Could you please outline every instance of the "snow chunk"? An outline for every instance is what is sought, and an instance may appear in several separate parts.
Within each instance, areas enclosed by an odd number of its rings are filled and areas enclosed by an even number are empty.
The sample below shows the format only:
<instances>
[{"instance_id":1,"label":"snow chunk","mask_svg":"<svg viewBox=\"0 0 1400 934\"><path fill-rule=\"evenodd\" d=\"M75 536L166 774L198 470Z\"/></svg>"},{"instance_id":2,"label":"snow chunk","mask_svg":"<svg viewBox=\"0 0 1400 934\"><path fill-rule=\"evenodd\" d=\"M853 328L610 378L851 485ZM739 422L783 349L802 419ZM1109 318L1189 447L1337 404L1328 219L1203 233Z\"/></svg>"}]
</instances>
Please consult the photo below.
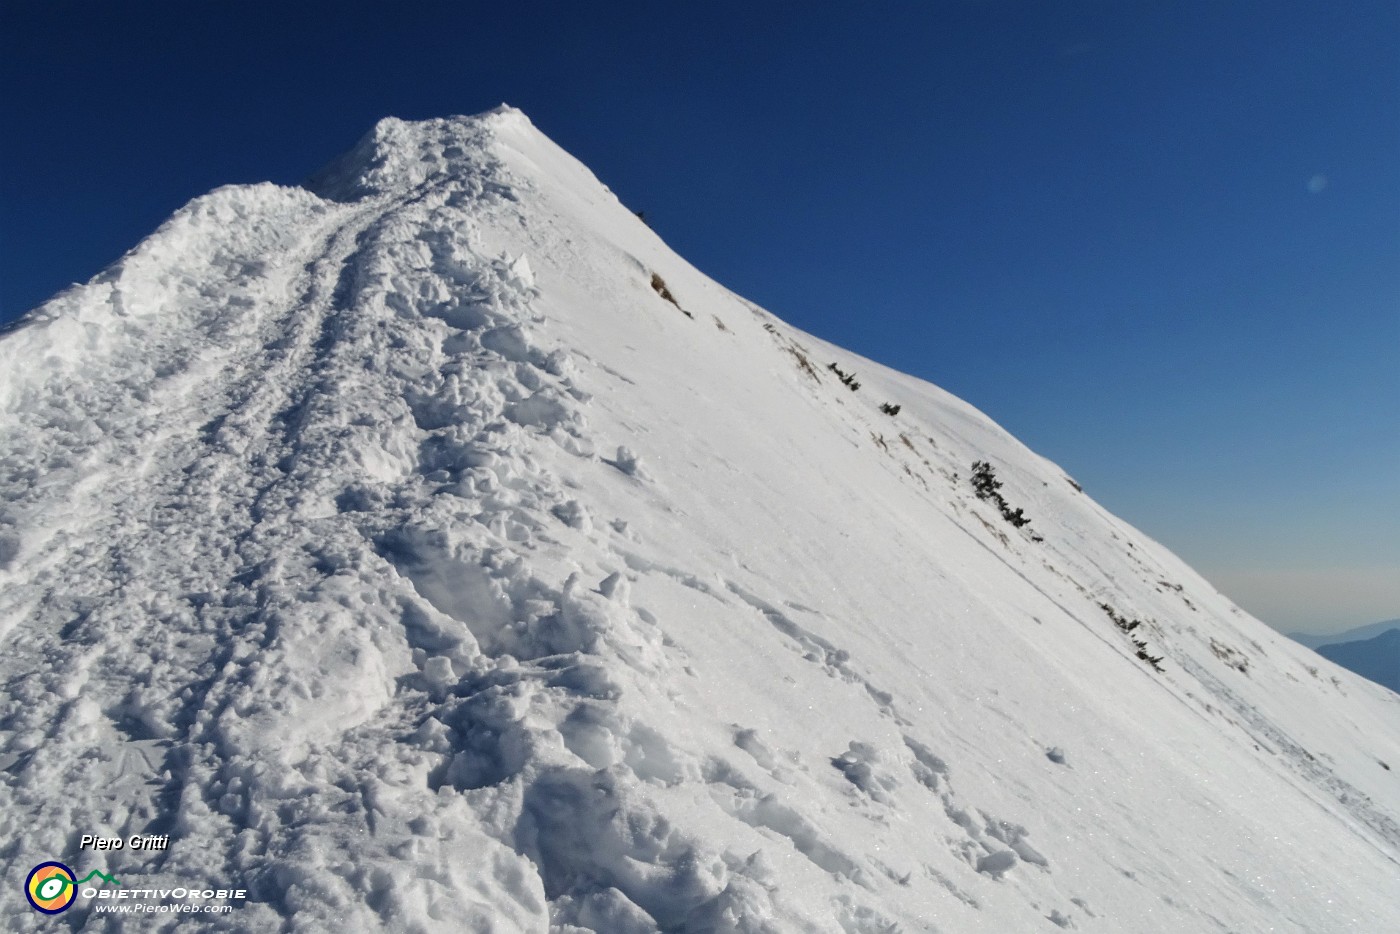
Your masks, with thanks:
<instances>
[{"instance_id":1,"label":"snow chunk","mask_svg":"<svg viewBox=\"0 0 1400 934\"><path fill-rule=\"evenodd\" d=\"M649 475L644 469L640 456L627 446L619 446L614 460L609 461L605 459L605 462L610 464L626 475L641 479L649 479Z\"/></svg>"},{"instance_id":2,"label":"snow chunk","mask_svg":"<svg viewBox=\"0 0 1400 934\"><path fill-rule=\"evenodd\" d=\"M872 744L851 740L847 751L829 761L853 785L876 801L886 804L892 804L889 792L898 786L894 779L877 771L876 766L879 761L879 753Z\"/></svg>"}]
</instances>

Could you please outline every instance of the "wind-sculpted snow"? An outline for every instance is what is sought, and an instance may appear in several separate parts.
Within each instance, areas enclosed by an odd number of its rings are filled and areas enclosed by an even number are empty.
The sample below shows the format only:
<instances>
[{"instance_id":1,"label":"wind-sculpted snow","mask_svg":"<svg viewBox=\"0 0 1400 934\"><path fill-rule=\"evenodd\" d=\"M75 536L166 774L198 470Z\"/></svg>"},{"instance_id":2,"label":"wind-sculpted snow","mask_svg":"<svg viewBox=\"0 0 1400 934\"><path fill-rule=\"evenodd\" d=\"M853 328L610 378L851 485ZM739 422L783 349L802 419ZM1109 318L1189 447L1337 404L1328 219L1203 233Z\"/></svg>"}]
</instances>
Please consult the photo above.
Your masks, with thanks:
<instances>
[{"instance_id":1,"label":"wind-sculpted snow","mask_svg":"<svg viewBox=\"0 0 1400 934\"><path fill-rule=\"evenodd\" d=\"M75 929L569 932L1382 931L1400 924L1400 703L1274 635L962 401L798 332L699 275L517 111L472 118L383 124L304 189L229 187L195 201L106 273L57 297L0 340L0 812L9 831L0 852L8 930L53 927L17 897L29 868L49 858L110 873L127 890L182 884L248 890L229 914L121 916L82 896L62 918ZM164 852L79 850L80 835L170 834ZM970 478L975 461L994 469L1006 509L979 498Z\"/></svg>"}]
</instances>

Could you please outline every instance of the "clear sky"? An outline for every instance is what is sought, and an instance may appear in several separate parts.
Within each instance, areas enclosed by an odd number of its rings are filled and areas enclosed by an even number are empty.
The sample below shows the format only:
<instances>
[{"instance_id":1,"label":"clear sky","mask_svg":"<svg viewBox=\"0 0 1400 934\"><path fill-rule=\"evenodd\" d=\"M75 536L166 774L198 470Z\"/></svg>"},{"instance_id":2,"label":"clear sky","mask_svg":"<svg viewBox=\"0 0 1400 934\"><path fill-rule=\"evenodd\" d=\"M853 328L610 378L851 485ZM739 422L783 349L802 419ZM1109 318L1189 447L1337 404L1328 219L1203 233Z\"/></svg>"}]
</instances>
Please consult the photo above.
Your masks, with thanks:
<instances>
[{"instance_id":1,"label":"clear sky","mask_svg":"<svg viewBox=\"0 0 1400 934\"><path fill-rule=\"evenodd\" d=\"M382 115L416 118L478 112L508 101L588 165L682 254L712 276L805 330L932 381L968 399L1077 478L1100 501L1186 558L1247 609L1281 629L1335 630L1400 615L1400 5L1391 0L1020 0L910 0L900 3L318 3L1 0L0 18L0 322L102 269L188 199L220 184L268 180L291 184L351 145Z\"/></svg>"}]
</instances>

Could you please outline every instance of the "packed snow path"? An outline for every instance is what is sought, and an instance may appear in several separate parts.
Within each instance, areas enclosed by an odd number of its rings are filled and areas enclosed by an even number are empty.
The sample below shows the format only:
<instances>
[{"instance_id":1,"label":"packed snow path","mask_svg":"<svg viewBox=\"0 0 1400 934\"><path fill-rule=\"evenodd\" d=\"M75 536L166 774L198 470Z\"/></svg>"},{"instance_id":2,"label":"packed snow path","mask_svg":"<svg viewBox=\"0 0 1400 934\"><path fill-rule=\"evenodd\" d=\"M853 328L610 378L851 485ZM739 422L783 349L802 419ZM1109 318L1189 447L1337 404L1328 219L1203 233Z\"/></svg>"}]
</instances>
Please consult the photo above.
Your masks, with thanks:
<instances>
[{"instance_id":1,"label":"packed snow path","mask_svg":"<svg viewBox=\"0 0 1400 934\"><path fill-rule=\"evenodd\" d=\"M1400 927L1400 701L1252 621L1167 552L1098 508L1072 481L956 398L803 334L715 285L672 253L582 167L506 107L485 116L413 124L389 119L303 191L267 185L221 189L192 203L108 272L44 305L0 341L0 808L6 928L136 929L646 932L1381 931ZM194 884L249 890L231 913L204 917L104 915L89 898L49 920L20 897L28 869L49 858L114 874L127 889ZM80 835L170 834L160 853L79 851ZM995 470L1000 504L970 482L979 460Z\"/></svg>"}]
</instances>

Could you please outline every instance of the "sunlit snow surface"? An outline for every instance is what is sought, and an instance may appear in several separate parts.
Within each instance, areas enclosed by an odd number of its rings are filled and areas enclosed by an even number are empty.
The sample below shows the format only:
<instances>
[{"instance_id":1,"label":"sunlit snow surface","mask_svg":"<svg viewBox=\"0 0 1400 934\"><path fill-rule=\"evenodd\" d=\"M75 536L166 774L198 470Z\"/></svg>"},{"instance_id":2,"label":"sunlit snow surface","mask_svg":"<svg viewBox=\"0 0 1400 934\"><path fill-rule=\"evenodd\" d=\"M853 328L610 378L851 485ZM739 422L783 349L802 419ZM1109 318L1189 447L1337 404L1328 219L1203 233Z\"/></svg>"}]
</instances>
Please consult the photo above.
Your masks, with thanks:
<instances>
[{"instance_id":1,"label":"sunlit snow surface","mask_svg":"<svg viewBox=\"0 0 1400 934\"><path fill-rule=\"evenodd\" d=\"M250 900L225 916L126 916L132 930L752 932L1382 932L1400 930L1400 699L1272 633L961 400L799 332L696 272L517 110L420 124L388 120L307 189L226 187L191 203L113 268L45 305L0 340L0 805L5 929L120 928L84 898L58 920L33 913L21 895L27 871L48 858L112 872L126 889L187 884L247 888ZM988 462L1032 524L1016 529L968 482L974 460ZM78 851L80 834L170 833L165 853ZM1135 637L1161 662L1162 674L1136 656ZM1100 604L1141 625L1123 633Z\"/></svg>"}]
</instances>

